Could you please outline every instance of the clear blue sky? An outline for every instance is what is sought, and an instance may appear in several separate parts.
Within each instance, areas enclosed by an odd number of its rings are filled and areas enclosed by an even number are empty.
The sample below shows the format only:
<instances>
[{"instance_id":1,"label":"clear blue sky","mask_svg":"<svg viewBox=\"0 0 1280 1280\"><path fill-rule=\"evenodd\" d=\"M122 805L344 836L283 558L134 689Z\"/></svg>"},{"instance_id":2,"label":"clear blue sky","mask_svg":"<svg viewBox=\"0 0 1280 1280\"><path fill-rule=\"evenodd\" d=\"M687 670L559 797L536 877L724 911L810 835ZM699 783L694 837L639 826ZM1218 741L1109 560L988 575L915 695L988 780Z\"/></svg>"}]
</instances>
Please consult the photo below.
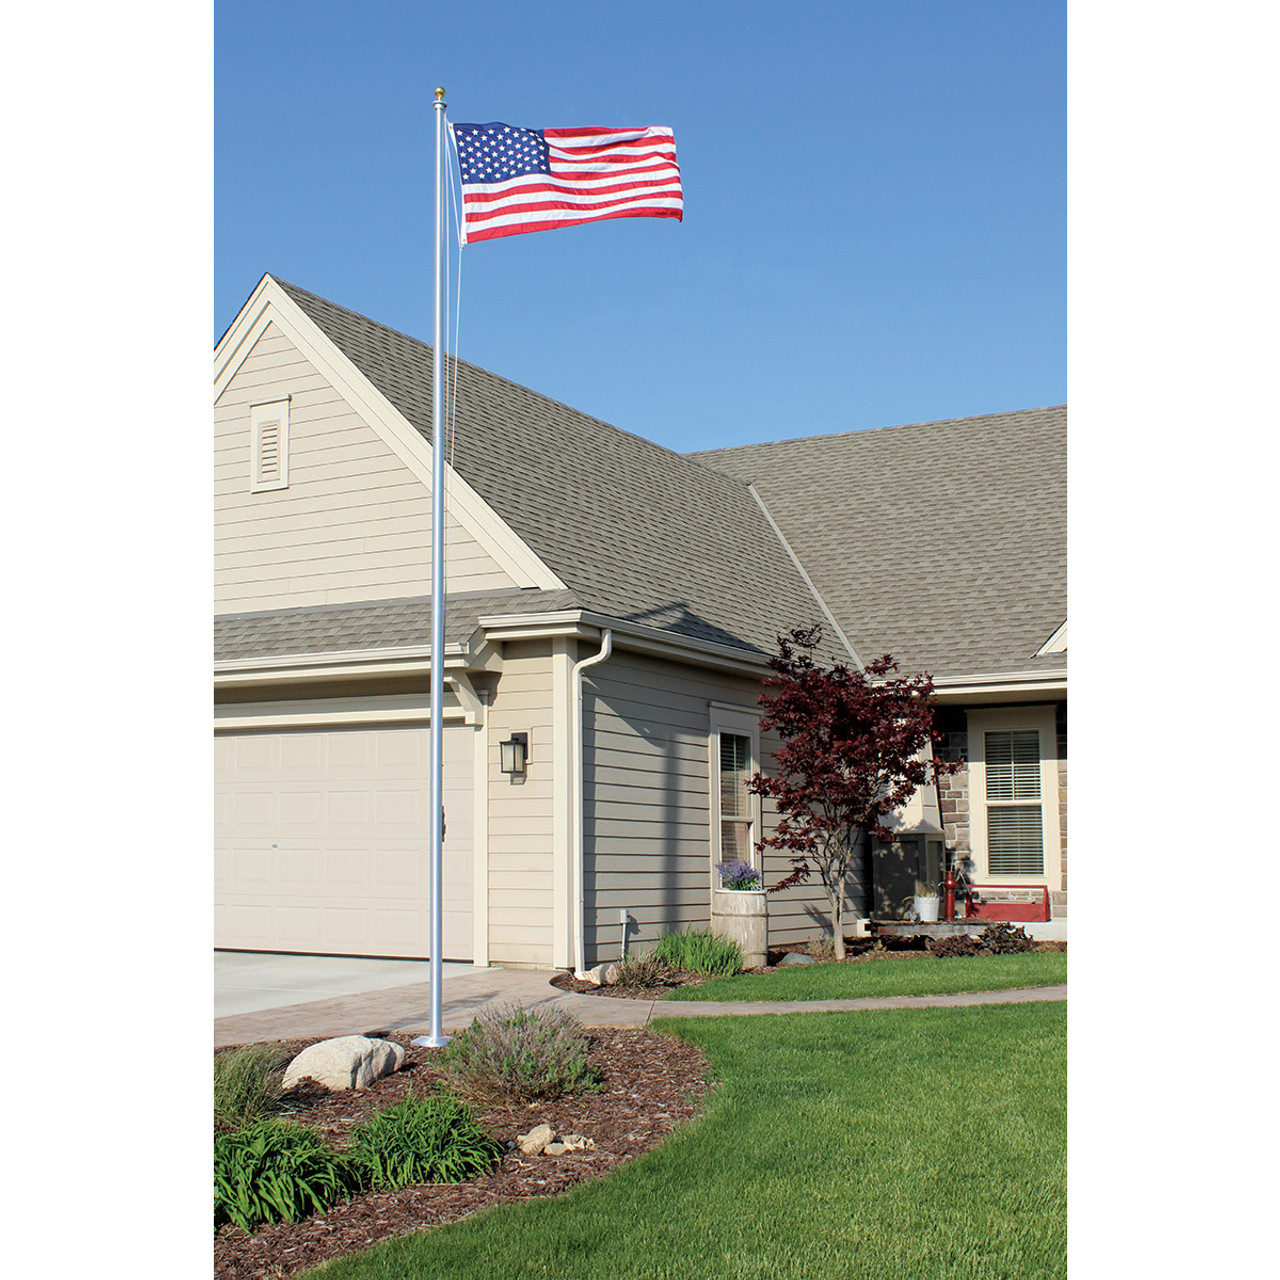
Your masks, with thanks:
<instances>
[{"instance_id":1,"label":"clear blue sky","mask_svg":"<svg viewBox=\"0 0 1280 1280\"><path fill-rule=\"evenodd\" d=\"M674 127L686 201L684 222L637 218L508 238L465 248L459 355L617 425L682 450L1047 405L1066 400L1066 4L935 0L803 4L739 3L348 4L220 0L215 11L215 337L222 333L265 270L428 341L431 335L432 88L447 87L450 119L533 126L662 124Z\"/></svg>"}]
</instances>

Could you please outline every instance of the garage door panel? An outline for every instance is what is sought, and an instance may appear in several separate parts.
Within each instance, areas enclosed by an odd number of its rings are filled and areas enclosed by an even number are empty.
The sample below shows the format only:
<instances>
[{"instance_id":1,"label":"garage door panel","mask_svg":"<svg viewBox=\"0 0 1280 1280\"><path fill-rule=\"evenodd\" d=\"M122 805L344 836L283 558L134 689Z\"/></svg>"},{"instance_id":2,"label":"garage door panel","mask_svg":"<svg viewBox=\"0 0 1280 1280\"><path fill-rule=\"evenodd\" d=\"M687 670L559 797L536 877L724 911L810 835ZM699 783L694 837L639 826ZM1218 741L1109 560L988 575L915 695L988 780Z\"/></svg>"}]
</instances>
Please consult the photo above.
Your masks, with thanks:
<instances>
[{"instance_id":1,"label":"garage door panel","mask_svg":"<svg viewBox=\"0 0 1280 1280\"><path fill-rule=\"evenodd\" d=\"M428 733L423 728L284 731L218 735L215 754L220 767L215 810L219 835L215 852L216 946L270 950L423 956L427 949ZM449 818L444 851L443 914L445 958L471 958L473 893L471 772L475 729L446 725L444 805Z\"/></svg>"}]
</instances>

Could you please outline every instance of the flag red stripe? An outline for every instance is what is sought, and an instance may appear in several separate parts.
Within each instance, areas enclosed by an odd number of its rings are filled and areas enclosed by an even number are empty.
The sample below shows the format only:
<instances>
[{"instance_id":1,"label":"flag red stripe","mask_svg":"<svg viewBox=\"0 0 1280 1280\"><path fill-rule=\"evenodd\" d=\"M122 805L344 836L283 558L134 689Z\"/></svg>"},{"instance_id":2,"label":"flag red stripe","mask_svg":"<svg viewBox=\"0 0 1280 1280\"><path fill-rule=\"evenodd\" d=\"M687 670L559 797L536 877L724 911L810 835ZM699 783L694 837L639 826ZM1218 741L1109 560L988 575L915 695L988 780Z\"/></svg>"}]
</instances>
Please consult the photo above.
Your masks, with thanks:
<instances>
[{"instance_id":1,"label":"flag red stripe","mask_svg":"<svg viewBox=\"0 0 1280 1280\"><path fill-rule=\"evenodd\" d=\"M639 215L682 219L682 210L667 208L655 208L643 211L631 210L601 213L582 218L531 223L522 223L473 231L469 228L467 234L468 242L497 238L517 234L583 224L588 222Z\"/></svg>"},{"instance_id":2,"label":"flag red stripe","mask_svg":"<svg viewBox=\"0 0 1280 1280\"><path fill-rule=\"evenodd\" d=\"M638 181L615 181L586 188L565 182L535 182L497 191L464 191L464 203L470 206L482 207L546 193L578 196L590 201L598 198L604 200L615 194L634 191L643 192L665 188L680 191L679 176L674 176Z\"/></svg>"}]
</instances>

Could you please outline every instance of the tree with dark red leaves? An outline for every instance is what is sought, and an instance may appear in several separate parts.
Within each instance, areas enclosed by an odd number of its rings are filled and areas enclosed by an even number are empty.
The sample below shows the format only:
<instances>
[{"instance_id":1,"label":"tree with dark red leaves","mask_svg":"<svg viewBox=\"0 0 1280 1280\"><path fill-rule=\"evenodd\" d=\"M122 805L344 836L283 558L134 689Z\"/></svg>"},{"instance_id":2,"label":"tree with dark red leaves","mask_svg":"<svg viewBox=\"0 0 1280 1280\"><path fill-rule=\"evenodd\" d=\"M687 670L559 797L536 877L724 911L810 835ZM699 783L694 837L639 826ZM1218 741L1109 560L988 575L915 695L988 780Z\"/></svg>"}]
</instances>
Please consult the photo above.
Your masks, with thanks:
<instances>
[{"instance_id":1,"label":"tree with dark red leaves","mask_svg":"<svg viewBox=\"0 0 1280 1280\"><path fill-rule=\"evenodd\" d=\"M844 959L843 921L846 877L855 854L872 840L892 838L884 819L934 777L952 773L961 765L927 758L933 739L933 682L929 675L897 677L898 664L887 654L858 671L838 662L825 667L815 655L823 637L819 626L779 636L779 653L769 661L775 675L764 680L762 729L775 731L782 741L772 777L758 772L750 782L753 792L773 799L779 816L775 832L758 843L758 851L769 847L789 850L793 870L769 892L776 892L817 873L828 893L836 959Z\"/></svg>"}]
</instances>

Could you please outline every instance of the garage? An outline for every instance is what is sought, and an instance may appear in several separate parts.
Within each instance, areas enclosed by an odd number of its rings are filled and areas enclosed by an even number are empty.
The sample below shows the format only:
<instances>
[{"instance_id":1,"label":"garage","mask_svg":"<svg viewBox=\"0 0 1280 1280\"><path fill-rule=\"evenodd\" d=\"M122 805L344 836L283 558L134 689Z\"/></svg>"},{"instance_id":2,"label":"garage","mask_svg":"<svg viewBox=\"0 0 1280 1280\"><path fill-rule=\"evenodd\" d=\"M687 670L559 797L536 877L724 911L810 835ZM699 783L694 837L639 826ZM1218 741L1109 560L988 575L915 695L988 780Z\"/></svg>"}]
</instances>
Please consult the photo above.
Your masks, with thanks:
<instances>
[{"instance_id":1,"label":"garage","mask_svg":"<svg viewBox=\"0 0 1280 1280\"><path fill-rule=\"evenodd\" d=\"M215 735L215 947L230 949L415 958L428 954L429 737L426 726L223 731ZM443 853L443 959L473 959L472 776L475 728L460 724L445 724L443 793L447 827Z\"/></svg>"}]
</instances>

